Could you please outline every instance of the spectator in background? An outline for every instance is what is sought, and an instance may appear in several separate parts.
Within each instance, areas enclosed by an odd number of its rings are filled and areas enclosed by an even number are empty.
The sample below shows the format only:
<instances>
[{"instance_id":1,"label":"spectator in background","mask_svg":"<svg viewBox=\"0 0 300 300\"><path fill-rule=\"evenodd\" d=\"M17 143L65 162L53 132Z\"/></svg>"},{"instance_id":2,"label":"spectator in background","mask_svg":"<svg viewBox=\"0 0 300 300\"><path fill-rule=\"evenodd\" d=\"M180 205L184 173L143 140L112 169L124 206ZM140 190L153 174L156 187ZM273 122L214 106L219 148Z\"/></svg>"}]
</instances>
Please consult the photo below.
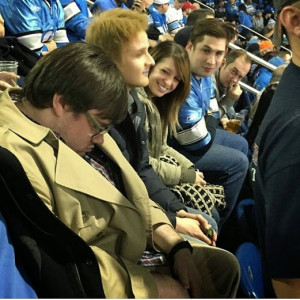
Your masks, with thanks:
<instances>
[{"instance_id":1,"label":"spectator in background","mask_svg":"<svg viewBox=\"0 0 300 300\"><path fill-rule=\"evenodd\" d=\"M133 10L139 11L137 12L148 14L148 10L149 6L153 4L153 0L134 0L134 1L131 8Z\"/></svg>"},{"instance_id":2,"label":"spectator in background","mask_svg":"<svg viewBox=\"0 0 300 300\"><path fill-rule=\"evenodd\" d=\"M259 238L259 244L261 250L265 282L265 298L300 298L300 257L299 253L300 245L300 228L299 224L300 216L300 179L299 175L300 161L300 141L299 137L300 119L299 113L300 109L299 95L300 77L300 40L299 31L300 9L300 1L274 0L274 4L278 13L278 28L274 37L275 48L279 49L282 38L282 32L286 32L293 54L292 60L285 70L258 133L255 143L251 170Z\"/></svg>"},{"instance_id":3,"label":"spectator in background","mask_svg":"<svg viewBox=\"0 0 300 300\"><path fill-rule=\"evenodd\" d=\"M252 18L253 30L254 30L259 33L263 33L262 32L264 28L264 20L262 16L262 11L258 9L259 10L256 10L253 17Z\"/></svg>"},{"instance_id":4,"label":"spectator in background","mask_svg":"<svg viewBox=\"0 0 300 300\"><path fill-rule=\"evenodd\" d=\"M226 5L226 9L227 17L230 17L234 19L234 20L238 20L239 11L238 10L238 3L237 5L236 0L228 0L227 4Z\"/></svg>"},{"instance_id":5,"label":"spectator in background","mask_svg":"<svg viewBox=\"0 0 300 300\"><path fill-rule=\"evenodd\" d=\"M169 7L166 13L166 20L168 28L168 32L173 35L174 35L180 30L183 28L186 22L186 20L183 15L182 10L182 6L185 1L186 0L175 0L174 2L174 6L169 5Z\"/></svg>"},{"instance_id":6,"label":"spectator in background","mask_svg":"<svg viewBox=\"0 0 300 300\"><path fill-rule=\"evenodd\" d=\"M268 9L269 10L264 10L263 13L264 22L264 26L268 26L267 25L270 19L272 19L273 15L273 12L272 11Z\"/></svg>"},{"instance_id":7,"label":"spectator in background","mask_svg":"<svg viewBox=\"0 0 300 300\"><path fill-rule=\"evenodd\" d=\"M64 18L67 35L70 42L81 40L79 41L84 41L86 29L90 22L92 15L87 5L86 0L60 0L64 10Z\"/></svg>"},{"instance_id":8,"label":"spectator in background","mask_svg":"<svg viewBox=\"0 0 300 300\"><path fill-rule=\"evenodd\" d=\"M167 23L166 13L169 7L169 0L154 0L153 4L149 6L149 12L151 17L149 22L150 26L152 23L156 29L157 28L160 33L164 38L165 39L161 41L168 40L174 40L173 35L169 34L169 29Z\"/></svg>"},{"instance_id":9,"label":"spectator in background","mask_svg":"<svg viewBox=\"0 0 300 300\"><path fill-rule=\"evenodd\" d=\"M267 40L264 40L259 43L259 45L260 55L258 56L263 57L266 53L270 52L275 51L275 47L273 43L271 41Z\"/></svg>"},{"instance_id":10,"label":"spectator in background","mask_svg":"<svg viewBox=\"0 0 300 300\"><path fill-rule=\"evenodd\" d=\"M269 19L268 23L267 24L264 28L262 32L262 33L266 38L271 39L273 35L275 28L276 21L272 19Z\"/></svg>"},{"instance_id":11,"label":"spectator in background","mask_svg":"<svg viewBox=\"0 0 300 300\"><path fill-rule=\"evenodd\" d=\"M251 16L247 14L246 7L244 4L240 4L238 8L239 12L239 18L238 18L240 25L243 25L251 29L253 27L252 22ZM240 26L241 27L240 34L245 37L250 31L247 28Z\"/></svg>"},{"instance_id":12,"label":"spectator in background","mask_svg":"<svg viewBox=\"0 0 300 300\"><path fill-rule=\"evenodd\" d=\"M193 11L192 11L188 17L187 20L186 26L177 33L174 38L174 41L184 47L186 47L187 44L190 38L191 32L194 25L199 21L206 18L214 18L214 13L212 10L208 9L197 9Z\"/></svg>"},{"instance_id":13,"label":"spectator in background","mask_svg":"<svg viewBox=\"0 0 300 300\"><path fill-rule=\"evenodd\" d=\"M6 35L16 36L19 42L21 43L31 50L35 51L38 54L45 54L60 46L64 45L69 42L66 34L63 9L59 0L54 0L50 2L39 0L16 0L14 1L0 0L0 10L5 21Z\"/></svg>"},{"instance_id":14,"label":"spectator in background","mask_svg":"<svg viewBox=\"0 0 300 300\"><path fill-rule=\"evenodd\" d=\"M185 23L183 23L187 20L183 20L182 5L187 1L185 0L174 0L174 4L169 6L175 9L174 13L176 13L177 19L178 20L182 23L181 24L185 25ZM167 20L168 18L168 13L169 9L167 12Z\"/></svg>"},{"instance_id":15,"label":"spectator in background","mask_svg":"<svg viewBox=\"0 0 300 300\"><path fill-rule=\"evenodd\" d=\"M92 14L100 13L100 12L109 10L115 8L120 7L118 8L128 9L127 5L126 7L127 0L96 0L94 4L92 5L91 10Z\"/></svg>"},{"instance_id":16,"label":"spectator in background","mask_svg":"<svg viewBox=\"0 0 300 300\"><path fill-rule=\"evenodd\" d=\"M255 12L256 8L254 4L253 5L252 0L245 0L245 4L247 13L251 16L253 16Z\"/></svg>"},{"instance_id":17,"label":"spectator in background","mask_svg":"<svg viewBox=\"0 0 300 300\"><path fill-rule=\"evenodd\" d=\"M182 10L184 17L185 18L187 19L190 14L190 13L196 9L196 6L190 2L188 1L186 1L182 6Z\"/></svg>"},{"instance_id":18,"label":"spectator in background","mask_svg":"<svg viewBox=\"0 0 300 300\"><path fill-rule=\"evenodd\" d=\"M285 62L287 64L290 62L292 57L290 52L288 51L280 51L278 54L278 56L282 58Z\"/></svg>"},{"instance_id":19,"label":"spectator in background","mask_svg":"<svg viewBox=\"0 0 300 300\"><path fill-rule=\"evenodd\" d=\"M259 91L267 87L267 86L270 82L272 75L272 71L264 67L261 67L259 71L258 76L253 85L253 87ZM267 62L277 67L286 63L285 62L282 57L277 56L272 58Z\"/></svg>"},{"instance_id":20,"label":"spectator in background","mask_svg":"<svg viewBox=\"0 0 300 300\"><path fill-rule=\"evenodd\" d=\"M283 64L275 69L272 74L272 77L270 82L266 88L262 89L260 93L256 95L255 99L251 103L248 122L247 125L249 128L245 135L245 139L249 142L249 147L253 152L253 144L264 117L269 107L275 92L279 84L281 78L284 71L288 64Z\"/></svg>"},{"instance_id":21,"label":"spectator in background","mask_svg":"<svg viewBox=\"0 0 300 300\"><path fill-rule=\"evenodd\" d=\"M215 17L218 18L223 19L225 22L226 18L226 11L225 2L224 0L220 0L218 4L215 7Z\"/></svg>"},{"instance_id":22,"label":"spectator in background","mask_svg":"<svg viewBox=\"0 0 300 300\"><path fill-rule=\"evenodd\" d=\"M226 56L221 66L214 75L214 82L216 94L216 98L217 102L216 104L219 110L220 116L220 122L225 130L229 120L226 114L228 110L232 108L235 103L240 97L242 93L239 83L248 73L251 67L251 59L245 50L231 50Z\"/></svg>"},{"instance_id":23,"label":"spectator in background","mask_svg":"<svg viewBox=\"0 0 300 300\"><path fill-rule=\"evenodd\" d=\"M0 72L0 90L4 90L9 87L13 87L17 86L16 82L20 77L12 72ZM0 16L0 38L4 37L5 34L4 19L3 20L1 13ZM2 60L1 56L0 58L0 62Z\"/></svg>"},{"instance_id":24,"label":"spectator in background","mask_svg":"<svg viewBox=\"0 0 300 300\"><path fill-rule=\"evenodd\" d=\"M225 22L223 25L228 33L228 37L230 42L235 43L237 42L239 34L239 32L236 25L235 25L231 23Z\"/></svg>"},{"instance_id":25,"label":"spectator in background","mask_svg":"<svg viewBox=\"0 0 300 300\"><path fill-rule=\"evenodd\" d=\"M205 3L205 4L213 9L215 8L215 4L214 0L206 0Z\"/></svg>"}]
</instances>

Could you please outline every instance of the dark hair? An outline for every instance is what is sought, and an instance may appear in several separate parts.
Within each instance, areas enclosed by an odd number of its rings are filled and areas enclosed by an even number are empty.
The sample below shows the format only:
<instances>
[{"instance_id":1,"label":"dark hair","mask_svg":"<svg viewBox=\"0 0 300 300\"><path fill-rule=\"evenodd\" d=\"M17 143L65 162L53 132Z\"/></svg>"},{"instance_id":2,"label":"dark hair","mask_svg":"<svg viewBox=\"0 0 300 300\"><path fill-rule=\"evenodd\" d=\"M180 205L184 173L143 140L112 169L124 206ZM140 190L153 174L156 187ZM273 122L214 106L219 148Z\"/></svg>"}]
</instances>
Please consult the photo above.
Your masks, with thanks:
<instances>
[{"instance_id":1,"label":"dark hair","mask_svg":"<svg viewBox=\"0 0 300 300\"><path fill-rule=\"evenodd\" d=\"M213 11L209 9L197 9L193 11L192 11L187 18L187 21L186 26L194 26L199 20L204 19L208 16L213 16L214 18L214 11Z\"/></svg>"},{"instance_id":2,"label":"dark hair","mask_svg":"<svg viewBox=\"0 0 300 300\"><path fill-rule=\"evenodd\" d=\"M226 46L228 46L229 41L228 34L223 25L224 23L218 19L204 19L197 22L197 23L193 28L191 35L190 40L193 46L195 47L197 43L202 42L204 38L205 35L217 38L222 38L226 39Z\"/></svg>"},{"instance_id":3,"label":"dark hair","mask_svg":"<svg viewBox=\"0 0 300 300\"><path fill-rule=\"evenodd\" d=\"M171 92L160 98L154 97L154 102L158 109L160 113L163 134L165 134L169 123L171 134L176 134L176 126L178 126L178 115L180 107L182 106L189 94L190 90L190 79L191 81L190 63L188 55L185 49L180 45L174 42L168 41L159 44L153 48L149 51L154 60L156 65L161 61L167 58L173 58L176 70L181 79L177 86L175 90ZM156 67L153 66L150 71L150 72Z\"/></svg>"},{"instance_id":4,"label":"dark hair","mask_svg":"<svg viewBox=\"0 0 300 300\"><path fill-rule=\"evenodd\" d=\"M110 120L114 123L120 122L125 118L127 110L127 92L126 85L120 72L112 60L97 46L79 42L75 42L56 49L42 58L38 62L26 78L22 94L22 96L34 106L40 109L52 107L52 100L55 93L61 95L64 101L74 112L78 113L85 112L91 109L96 109L100 110L105 118Z\"/></svg>"},{"instance_id":5,"label":"dark hair","mask_svg":"<svg viewBox=\"0 0 300 300\"><path fill-rule=\"evenodd\" d=\"M245 11L243 12L247 13L247 10L245 4L240 4L238 8L239 11Z\"/></svg>"},{"instance_id":6,"label":"dark hair","mask_svg":"<svg viewBox=\"0 0 300 300\"><path fill-rule=\"evenodd\" d=\"M239 33L236 26L234 24L226 22L225 23L224 21L223 26L227 33L229 41L232 41Z\"/></svg>"},{"instance_id":7,"label":"dark hair","mask_svg":"<svg viewBox=\"0 0 300 300\"><path fill-rule=\"evenodd\" d=\"M242 49L234 49L230 51L229 51L227 55L226 56L226 62L225 64L226 66L230 64L235 62L235 60L241 57L243 58L244 62L244 63L248 63L250 64L252 63L251 58L248 54L246 50Z\"/></svg>"}]
</instances>

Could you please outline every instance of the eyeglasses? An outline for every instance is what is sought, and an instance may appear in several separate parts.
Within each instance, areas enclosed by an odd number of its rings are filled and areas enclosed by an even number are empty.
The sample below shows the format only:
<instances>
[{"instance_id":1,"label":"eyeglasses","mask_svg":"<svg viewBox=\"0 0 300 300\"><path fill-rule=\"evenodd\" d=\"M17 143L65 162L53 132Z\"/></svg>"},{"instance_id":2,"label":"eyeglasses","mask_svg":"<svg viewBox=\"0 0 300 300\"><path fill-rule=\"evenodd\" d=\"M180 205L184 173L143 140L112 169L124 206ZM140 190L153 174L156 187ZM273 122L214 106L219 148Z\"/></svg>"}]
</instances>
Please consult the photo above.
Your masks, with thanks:
<instances>
[{"instance_id":1,"label":"eyeglasses","mask_svg":"<svg viewBox=\"0 0 300 300\"><path fill-rule=\"evenodd\" d=\"M92 138L97 135L100 134L101 134L101 135L106 133L111 129L111 125L109 125L106 127L105 128L100 125L92 115L88 112L86 112L86 114L88 118L88 119L93 126L95 128L99 131L90 138Z\"/></svg>"}]
</instances>

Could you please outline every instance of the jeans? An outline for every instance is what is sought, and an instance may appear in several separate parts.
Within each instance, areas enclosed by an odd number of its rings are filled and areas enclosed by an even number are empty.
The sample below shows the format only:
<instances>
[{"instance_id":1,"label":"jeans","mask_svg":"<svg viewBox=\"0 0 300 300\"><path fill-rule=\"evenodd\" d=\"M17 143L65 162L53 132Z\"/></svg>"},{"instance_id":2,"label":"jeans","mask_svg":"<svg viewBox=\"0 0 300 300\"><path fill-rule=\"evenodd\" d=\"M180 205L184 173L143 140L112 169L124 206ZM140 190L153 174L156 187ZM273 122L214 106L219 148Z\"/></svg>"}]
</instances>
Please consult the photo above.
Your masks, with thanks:
<instances>
[{"instance_id":1,"label":"jeans","mask_svg":"<svg viewBox=\"0 0 300 300\"><path fill-rule=\"evenodd\" d=\"M220 219L218 226L220 231L221 228L230 215L236 203L240 191L247 173L249 162L247 157L248 149L247 141L242 137L236 134L230 133L224 130L217 129L214 141L208 151L200 156L188 152L177 143L172 144L173 147L184 155L194 163L196 168L204 173L205 179L208 183L220 185L224 186L226 204L226 208L219 211Z\"/></svg>"},{"instance_id":2,"label":"jeans","mask_svg":"<svg viewBox=\"0 0 300 300\"><path fill-rule=\"evenodd\" d=\"M214 218L203 212L186 206L187 212L192 214L196 214L200 215L206 219L211 226L214 231L216 231L217 234L218 232L218 227L217 223L214 219Z\"/></svg>"}]
</instances>

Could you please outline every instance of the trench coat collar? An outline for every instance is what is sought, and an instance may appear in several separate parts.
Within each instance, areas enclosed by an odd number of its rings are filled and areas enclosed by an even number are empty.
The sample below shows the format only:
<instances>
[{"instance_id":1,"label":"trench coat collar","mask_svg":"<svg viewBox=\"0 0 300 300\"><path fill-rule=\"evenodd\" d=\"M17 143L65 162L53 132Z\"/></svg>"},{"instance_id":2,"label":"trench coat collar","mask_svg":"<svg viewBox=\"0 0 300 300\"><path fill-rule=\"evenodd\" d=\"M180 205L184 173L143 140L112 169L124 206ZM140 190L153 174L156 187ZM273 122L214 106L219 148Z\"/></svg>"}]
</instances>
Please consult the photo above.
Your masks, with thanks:
<instances>
[{"instance_id":1,"label":"trench coat collar","mask_svg":"<svg viewBox=\"0 0 300 300\"><path fill-rule=\"evenodd\" d=\"M1 110L5 112L5 118L0 120L3 125L13 132L19 135L33 145L37 145L42 142L47 135L51 136L56 140L55 136L50 129L39 125L33 122L26 117L15 105L12 101L9 94L11 92L20 93L21 89L19 88L15 88L11 89L6 89L1 95ZM23 125L26 124L26 126Z\"/></svg>"},{"instance_id":2,"label":"trench coat collar","mask_svg":"<svg viewBox=\"0 0 300 300\"><path fill-rule=\"evenodd\" d=\"M13 132L21 137L32 145L38 145L44 141L52 147L56 156L55 177L55 183L70 189L86 194L103 201L107 201L118 205L122 205L136 210L135 204L130 202L97 171L75 152L58 139L50 129L39 125L28 119L15 105L10 98L9 93L14 92L18 93L22 90L20 88L8 89L0 94L1 111L5 111L5 118L0 119L1 126ZM130 172L131 168L121 153L118 147L109 135L105 133L105 138L107 141L104 146L103 151L120 167L126 190L130 195L134 195L134 199L147 195L144 185L138 184L133 181L139 181L141 180L133 177L138 176L133 170L133 176ZM132 189L128 189L128 184L132 185ZM134 190L133 186L137 186L138 188ZM127 174L125 177L124 172ZM130 179L127 178L129 175Z\"/></svg>"}]
</instances>

